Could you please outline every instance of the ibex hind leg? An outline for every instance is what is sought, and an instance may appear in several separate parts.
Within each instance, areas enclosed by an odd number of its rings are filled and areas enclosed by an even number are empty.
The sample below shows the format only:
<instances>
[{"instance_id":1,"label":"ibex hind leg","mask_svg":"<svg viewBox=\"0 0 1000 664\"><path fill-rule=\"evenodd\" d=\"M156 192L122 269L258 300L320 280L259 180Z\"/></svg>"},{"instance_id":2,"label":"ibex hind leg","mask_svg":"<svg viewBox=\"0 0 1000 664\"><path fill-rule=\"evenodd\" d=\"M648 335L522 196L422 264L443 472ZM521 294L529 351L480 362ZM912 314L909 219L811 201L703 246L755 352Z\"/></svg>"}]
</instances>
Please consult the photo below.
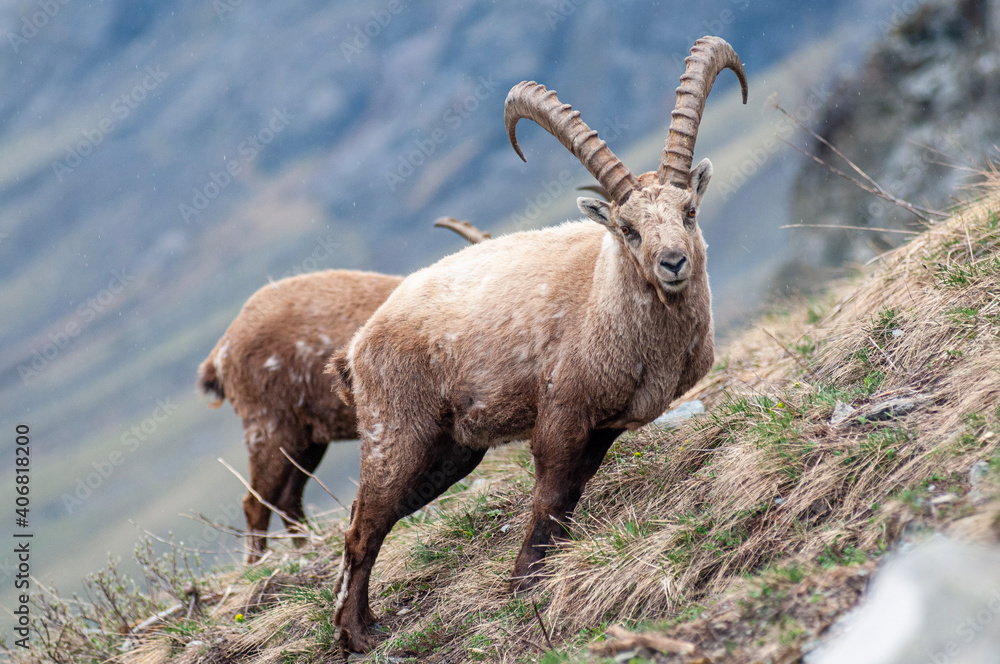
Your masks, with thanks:
<instances>
[{"instance_id":1,"label":"ibex hind leg","mask_svg":"<svg viewBox=\"0 0 1000 664\"><path fill-rule=\"evenodd\" d=\"M264 427L250 425L246 427L246 437L249 454L249 481L253 491L269 504L276 506L294 468L290 462L278 450L280 446L290 450L295 437L282 435L280 431L270 436L264 433ZM248 545L247 563L251 564L259 560L266 550L267 544L267 534L272 510L260 501L252 492L248 492L243 499L243 507L246 520Z\"/></svg>"},{"instance_id":2,"label":"ibex hind leg","mask_svg":"<svg viewBox=\"0 0 1000 664\"><path fill-rule=\"evenodd\" d=\"M527 535L515 563L511 586L514 592L526 590L537 584L547 550L555 539L564 539L568 534L566 523L581 497L585 484L597 471L608 449L623 429L604 429L580 433L576 441L566 441L567 429L560 430L554 427L536 427L531 449L535 458L535 486L532 518ZM562 436L563 440L546 439L550 432L555 436Z\"/></svg>"},{"instance_id":3,"label":"ibex hind leg","mask_svg":"<svg viewBox=\"0 0 1000 664\"><path fill-rule=\"evenodd\" d=\"M369 585L371 571L385 537L396 521L424 506L474 469L484 456L486 450L474 450L458 445L449 437L442 436L427 446L416 443L404 446L410 449L403 454L404 445L400 440L394 443L396 451L402 453L396 459L405 459L406 463L385 472L380 472L381 460L370 456L363 460L362 481L354 507L352 521L345 538L344 568L336 588L338 599L333 621L341 629L341 643L350 651L368 651L373 645L368 629L375 619L369 605Z\"/></svg>"},{"instance_id":4,"label":"ibex hind leg","mask_svg":"<svg viewBox=\"0 0 1000 664\"><path fill-rule=\"evenodd\" d=\"M303 493L310 476L294 466L289 473L285 484L278 499L277 505L291 520L285 519L284 523L289 532L302 532L297 524L305 524L305 513L303 507ZM286 449L285 451L303 468L309 473L314 473L328 448L327 444L309 443L297 451ZM294 542L295 546L301 546L305 541L305 537L295 537ZM282 455L283 460L287 462L287 458Z\"/></svg>"}]
</instances>

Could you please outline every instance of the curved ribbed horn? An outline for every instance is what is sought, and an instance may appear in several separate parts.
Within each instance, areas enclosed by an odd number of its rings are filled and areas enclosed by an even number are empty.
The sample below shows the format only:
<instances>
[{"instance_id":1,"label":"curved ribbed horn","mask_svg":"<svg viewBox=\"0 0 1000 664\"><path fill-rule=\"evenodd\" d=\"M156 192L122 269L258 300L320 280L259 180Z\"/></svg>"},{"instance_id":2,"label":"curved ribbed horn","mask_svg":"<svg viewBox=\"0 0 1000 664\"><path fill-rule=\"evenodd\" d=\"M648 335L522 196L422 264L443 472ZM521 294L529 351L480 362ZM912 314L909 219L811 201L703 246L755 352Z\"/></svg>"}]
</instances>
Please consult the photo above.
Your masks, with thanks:
<instances>
[{"instance_id":1,"label":"curved ribbed horn","mask_svg":"<svg viewBox=\"0 0 1000 664\"><path fill-rule=\"evenodd\" d=\"M504 114L505 127L512 146L521 158L526 161L516 139L516 123L523 118L531 119L554 136L577 158L608 192L611 199L619 204L623 203L629 193L638 186L638 180L611 151L603 140L579 118L580 113L557 99L556 93L533 81L526 81L513 86L506 99Z\"/></svg>"},{"instance_id":2,"label":"curved ribbed horn","mask_svg":"<svg viewBox=\"0 0 1000 664\"><path fill-rule=\"evenodd\" d=\"M578 187L577 188L578 191L590 191L598 195L607 201L611 201L609 194L606 189L602 186L598 184L592 185L586 185Z\"/></svg>"},{"instance_id":3,"label":"curved ribbed horn","mask_svg":"<svg viewBox=\"0 0 1000 664\"><path fill-rule=\"evenodd\" d=\"M676 103L671 115L671 123L657 175L661 184L669 180L675 187L688 188L695 143L706 99L719 72L726 68L733 70L740 81L743 104L747 103L748 86L742 63L733 48L722 37L706 36L696 41L685 61L687 70L681 77L681 84L676 90Z\"/></svg>"}]
</instances>

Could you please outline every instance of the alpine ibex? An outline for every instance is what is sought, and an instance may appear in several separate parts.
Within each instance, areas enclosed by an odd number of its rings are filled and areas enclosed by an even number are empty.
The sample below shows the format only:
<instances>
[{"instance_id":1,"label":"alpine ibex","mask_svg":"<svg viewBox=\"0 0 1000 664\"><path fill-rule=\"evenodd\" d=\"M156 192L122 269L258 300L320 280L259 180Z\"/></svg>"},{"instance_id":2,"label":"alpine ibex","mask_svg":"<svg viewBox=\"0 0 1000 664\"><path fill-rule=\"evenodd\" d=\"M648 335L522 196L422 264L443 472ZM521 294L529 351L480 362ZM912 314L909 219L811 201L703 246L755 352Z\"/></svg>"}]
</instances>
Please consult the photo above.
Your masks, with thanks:
<instances>
[{"instance_id":1,"label":"alpine ibex","mask_svg":"<svg viewBox=\"0 0 1000 664\"><path fill-rule=\"evenodd\" d=\"M243 423L248 451L251 488L265 501L284 512L286 528L294 531L304 519L302 499L308 476L294 466L281 449L310 473L314 472L331 441L357 439L355 412L338 398L322 370L331 353L345 346L354 333L401 282L403 277L356 271L328 270L283 279L260 289L249 299L199 369L199 388L214 396L216 409L227 398ZM271 509L249 491L243 499L248 534L248 562L255 562L265 552ZM452 229L473 244L491 237L468 222L442 216L434 225Z\"/></svg>"},{"instance_id":2,"label":"alpine ibex","mask_svg":"<svg viewBox=\"0 0 1000 664\"><path fill-rule=\"evenodd\" d=\"M691 169L696 135L707 96L718 73L726 67L736 72L746 104L747 84L741 61L728 43L714 36L696 41L688 56L659 169L635 177L570 107L536 82L521 82L510 91L505 104L505 126L513 148L524 159L514 133L519 119L530 118L560 140L602 185L612 200L578 199L578 207L591 220L509 235L465 249L407 277L328 366L354 396L362 445L361 479L336 587L335 624L341 629L341 642L352 651L371 648L370 625L375 621L367 600L370 574L383 540L396 521L426 504L476 467L490 446L529 437L536 466L532 521L513 569L513 590L529 588L537 579L548 546L566 533L566 521L617 435L650 422L705 374L713 363L713 331L705 245L697 223L697 212L713 170L707 158Z\"/></svg>"}]
</instances>

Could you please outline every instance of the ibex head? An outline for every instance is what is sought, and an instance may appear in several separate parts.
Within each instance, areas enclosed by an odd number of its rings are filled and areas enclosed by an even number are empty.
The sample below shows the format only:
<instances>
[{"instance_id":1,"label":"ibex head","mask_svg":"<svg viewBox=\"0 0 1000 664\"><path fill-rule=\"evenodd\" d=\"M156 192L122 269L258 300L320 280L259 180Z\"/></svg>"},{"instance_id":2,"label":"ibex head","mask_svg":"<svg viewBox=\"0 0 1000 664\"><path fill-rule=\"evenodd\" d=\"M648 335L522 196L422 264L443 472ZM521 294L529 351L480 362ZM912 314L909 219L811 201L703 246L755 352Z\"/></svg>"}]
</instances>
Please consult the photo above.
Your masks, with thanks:
<instances>
[{"instance_id":1,"label":"ibex head","mask_svg":"<svg viewBox=\"0 0 1000 664\"><path fill-rule=\"evenodd\" d=\"M522 117L533 120L560 140L584 165L608 193L610 201L591 198L578 198L578 206L587 217L605 226L620 248L627 252L640 275L663 293L681 293L692 277L705 270L705 247L697 222L697 212L712 174L712 164L707 158L691 169L694 146L706 99L719 72L728 67L739 77L744 105L747 100L747 81L739 57L726 41L717 37L704 37L696 41L685 61L687 71L682 75L666 143L658 170L635 177L611 151L603 140L580 119L580 113L558 100L555 93L534 82L522 82L511 89L505 104L505 124L510 141L518 155L525 159L516 139L516 124Z\"/></svg>"}]
</instances>

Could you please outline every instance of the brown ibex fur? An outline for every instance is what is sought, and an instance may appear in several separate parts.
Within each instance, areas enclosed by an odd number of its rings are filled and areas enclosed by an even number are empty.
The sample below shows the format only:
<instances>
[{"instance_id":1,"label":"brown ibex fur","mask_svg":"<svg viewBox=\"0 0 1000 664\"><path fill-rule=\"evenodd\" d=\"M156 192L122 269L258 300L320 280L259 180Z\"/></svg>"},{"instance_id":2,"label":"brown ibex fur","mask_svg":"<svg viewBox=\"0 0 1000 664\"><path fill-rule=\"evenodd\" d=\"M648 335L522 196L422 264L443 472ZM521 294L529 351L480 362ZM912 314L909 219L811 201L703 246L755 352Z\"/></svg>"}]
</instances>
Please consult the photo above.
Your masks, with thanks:
<instances>
[{"instance_id":1,"label":"brown ibex fur","mask_svg":"<svg viewBox=\"0 0 1000 664\"><path fill-rule=\"evenodd\" d=\"M286 278L261 288L249 299L199 369L199 387L214 398L213 408L227 398L243 423L248 451L251 488L265 501L285 513L285 527L294 532L305 517L301 500L308 477L284 456L282 449L309 473L314 472L331 441L357 439L355 411L332 391L330 378L322 372L330 354L345 346L351 337L402 281L402 277L348 270L329 270ZM243 499L248 535L248 562L256 562L265 551L271 510L249 491ZM455 231L474 244L490 236L466 222L444 217L435 224Z\"/></svg>"},{"instance_id":2,"label":"brown ibex fur","mask_svg":"<svg viewBox=\"0 0 1000 664\"><path fill-rule=\"evenodd\" d=\"M368 604L369 575L386 534L397 520L426 504L476 467L488 448L507 441L530 438L536 468L532 521L514 566L513 589L529 588L537 579L545 553L555 537L565 537L567 520L614 439L622 432L649 423L707 372L713 362L713 331L705 245L695 217L712 172L708 159L691 169L692 151L705 100L716 75L725 67L737 72L746 101L746 81L739 58L725 41L711 37L697 41L688 60L660 169L635 177L556 94L531 81L516 85L507 97L504 120L513 146L520 155L514 132L518 118L530 118L561 140L597 178L612 202L579 198L578 207L591 219L544 230L511 234L459 252L407 277L355 336L348 348L333 357L329 370L352 381L362 447L361 481L346 541L334 616L344 646L355 651L372 647L368 627L375 621Z\"/></svg>"}]
</instances>

